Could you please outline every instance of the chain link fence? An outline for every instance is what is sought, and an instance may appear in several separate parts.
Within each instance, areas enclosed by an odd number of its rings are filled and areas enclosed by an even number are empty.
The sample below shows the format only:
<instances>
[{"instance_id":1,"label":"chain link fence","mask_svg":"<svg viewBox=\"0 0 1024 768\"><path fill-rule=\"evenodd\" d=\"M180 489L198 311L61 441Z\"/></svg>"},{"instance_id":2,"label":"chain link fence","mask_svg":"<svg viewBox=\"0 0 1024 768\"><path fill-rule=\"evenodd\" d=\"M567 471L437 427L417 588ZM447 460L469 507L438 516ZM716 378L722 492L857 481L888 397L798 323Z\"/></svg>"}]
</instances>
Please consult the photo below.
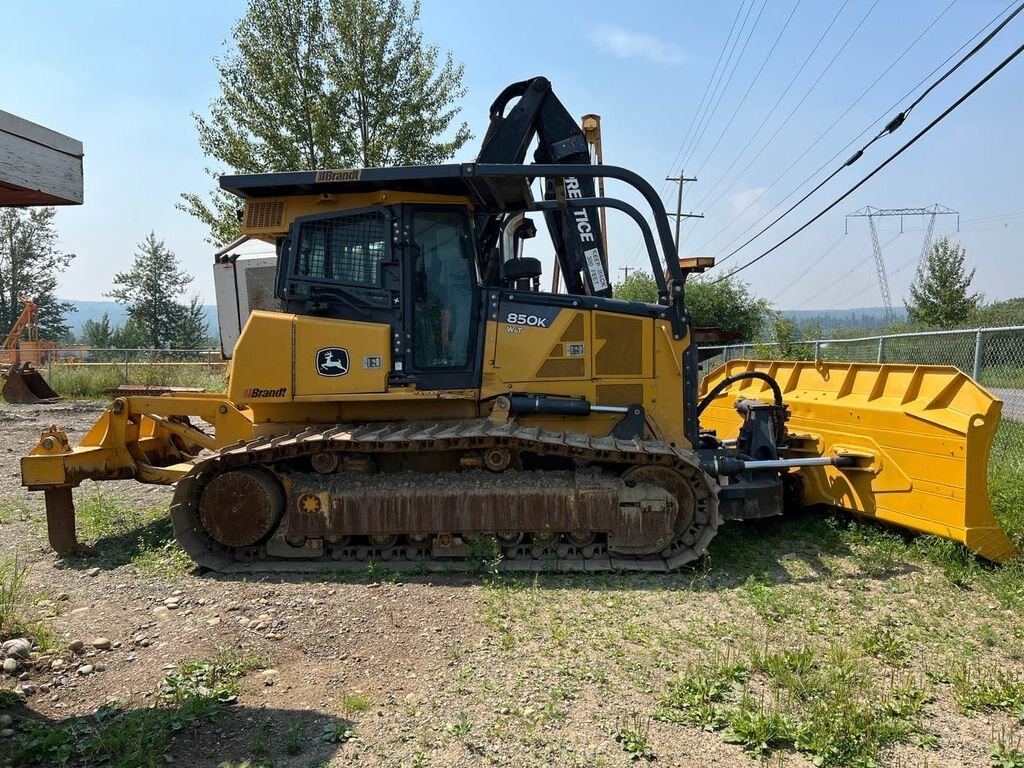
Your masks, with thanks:
<instances>
[{"instance_id":1,"label":"chain link fence","mask_svg":"<svg viewBox=\"0 0 1024 768\"><path fill-rule=\"evenodd\" d=\"M912 333L844 339L807 340L788 344L784 356L779 344L772 343L703 347L704 353L717 352L702 363L702 373L710 372L725 362L736 359L771 359L782 356L792 359L834 361L944 365L953 366L971 376L994 395L1003 401L1002 420L993 451L992 462L1009 461L1024 475L1024 326Z\"/></svg>"},{"instance_id":2,"label":"chain link fence","mask_svg":"<svg viewBox=\"0 0 1024 768\"><path fill-rule=\"evenodd\" d=\"M116 348L94 349L79 346L60 349L40 350L37 360L31 362L42 371L51 387L63 397L103 397L107 391L122 385L195 388L213 392L224 391L226 387L226 366L219 349L124 349Z\"/></svg>"}]
</instances>

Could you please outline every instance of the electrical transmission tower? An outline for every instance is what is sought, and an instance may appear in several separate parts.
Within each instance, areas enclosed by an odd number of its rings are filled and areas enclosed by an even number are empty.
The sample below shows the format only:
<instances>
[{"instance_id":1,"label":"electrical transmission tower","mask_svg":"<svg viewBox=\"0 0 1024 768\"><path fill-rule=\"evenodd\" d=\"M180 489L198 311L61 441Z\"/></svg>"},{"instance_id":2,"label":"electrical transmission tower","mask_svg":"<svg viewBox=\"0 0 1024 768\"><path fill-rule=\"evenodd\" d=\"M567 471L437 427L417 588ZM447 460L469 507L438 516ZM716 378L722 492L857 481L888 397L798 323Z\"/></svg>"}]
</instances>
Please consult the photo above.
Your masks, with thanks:
<instances>
[{"instance_id":1,"label":"electrical transmission tower","mask_svg":"<svg viewBox=\"0 0 1024 768\"><path fill-rule=\"evenodd\" d=\"M875 218L900 216L900 232L903 233L904 216L928 216L929 218L919 260L919 265L923 263L930 249L936 217L940 215L957 215L957 228L959 232L959 212L937 203L927 208L899 208L883 209L867 206L847 215L845 231L848 235L849 218L868 217L877 276L887 323L894 320L892 304L885 264L878 238Z\"/></svg>"}]
</instances>

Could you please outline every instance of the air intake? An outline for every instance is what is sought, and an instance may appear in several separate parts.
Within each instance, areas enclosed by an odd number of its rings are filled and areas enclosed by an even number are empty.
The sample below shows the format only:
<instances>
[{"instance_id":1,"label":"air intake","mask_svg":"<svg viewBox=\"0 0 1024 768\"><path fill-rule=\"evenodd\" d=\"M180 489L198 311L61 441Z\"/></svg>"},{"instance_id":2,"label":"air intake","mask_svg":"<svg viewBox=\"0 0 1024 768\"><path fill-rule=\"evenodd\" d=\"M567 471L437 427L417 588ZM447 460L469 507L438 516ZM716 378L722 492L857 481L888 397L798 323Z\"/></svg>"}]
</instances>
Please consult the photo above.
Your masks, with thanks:
<instances>
[{"instance_id":1,"label":"air intake","mask_svg":"<svg viewBox=\"0 0 1024 768\"><path fill-rule=\"evenodd\" d=\"M245 229L257 229L278 228L282 226L284 211L284 201L277 200L275 201L260 201L254 202L250 201L246 203L245 218Z\"/></svg>"}]
</instances>

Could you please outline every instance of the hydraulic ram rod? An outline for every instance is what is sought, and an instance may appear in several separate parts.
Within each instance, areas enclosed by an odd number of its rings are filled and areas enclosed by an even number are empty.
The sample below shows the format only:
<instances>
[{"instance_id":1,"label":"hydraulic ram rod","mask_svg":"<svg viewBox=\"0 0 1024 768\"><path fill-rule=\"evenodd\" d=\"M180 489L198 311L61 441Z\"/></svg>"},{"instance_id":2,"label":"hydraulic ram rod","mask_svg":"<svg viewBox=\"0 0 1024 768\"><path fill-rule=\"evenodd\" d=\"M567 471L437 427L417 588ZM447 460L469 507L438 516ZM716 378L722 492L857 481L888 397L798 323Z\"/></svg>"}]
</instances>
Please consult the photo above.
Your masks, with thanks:
<instances>
[{"instance_id":1,"label":"hydraulic ram rod","mask_svg":"<svg viewBox=\"0 0 1024 768\"><path fill-rule=\"evenodd\" d=\"M771 469L781 469L801 467L824 466L849 467L856 465L855 457L845 456L822 457L791 459L757 460L748 460L730 457L716 457L704 463L705 470L712 475L734 476L748 470Z\"/></svg>"}]
</instances>

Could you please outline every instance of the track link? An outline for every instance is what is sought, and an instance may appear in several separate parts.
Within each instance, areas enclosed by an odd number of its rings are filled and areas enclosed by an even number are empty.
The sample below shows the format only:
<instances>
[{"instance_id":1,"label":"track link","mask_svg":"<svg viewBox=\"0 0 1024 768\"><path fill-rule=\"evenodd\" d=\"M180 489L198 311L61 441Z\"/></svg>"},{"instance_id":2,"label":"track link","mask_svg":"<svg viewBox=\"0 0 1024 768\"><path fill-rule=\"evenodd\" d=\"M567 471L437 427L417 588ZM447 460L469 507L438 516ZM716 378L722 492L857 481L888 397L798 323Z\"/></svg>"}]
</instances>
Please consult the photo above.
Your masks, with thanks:
<instances>
[{"instance_id":1,"label":"track link","mask_svg":"<svg viewBox=\"0 0 1024 768\"><path fill-rule=\"evenodd\" d=\"M507 549L497 568L508 571L671 571L700 557L718 529L717 484L701 470L696 454L663 441L598 437L587 434L521 426L513 420L501 423L478 419L455 422L354 424L320 427L240 443L193 460L193 469L178 482L171 510L176 535L183 548L196 563L212 570L230 573L365 570L369 561L381 562L393 570L439 571L464 570L471 564L466 560L430 557L430 552L407 543L381 547L369 545L336 546L315 557L275 557L266 545L228 548L211 538L201 521L199 500L204 489L214 478L233 470L257 469L277 474L280 468L324 452L344 455L427 454L434 452L486 453L495 450L569 459L578 465L610 466L633 472L658 471L633 468L669 468L693 501L693 516L689 525L657 555L623 556L598 545L575 546L564 540L534 542Z\"/></svg>"}]
</instances>

